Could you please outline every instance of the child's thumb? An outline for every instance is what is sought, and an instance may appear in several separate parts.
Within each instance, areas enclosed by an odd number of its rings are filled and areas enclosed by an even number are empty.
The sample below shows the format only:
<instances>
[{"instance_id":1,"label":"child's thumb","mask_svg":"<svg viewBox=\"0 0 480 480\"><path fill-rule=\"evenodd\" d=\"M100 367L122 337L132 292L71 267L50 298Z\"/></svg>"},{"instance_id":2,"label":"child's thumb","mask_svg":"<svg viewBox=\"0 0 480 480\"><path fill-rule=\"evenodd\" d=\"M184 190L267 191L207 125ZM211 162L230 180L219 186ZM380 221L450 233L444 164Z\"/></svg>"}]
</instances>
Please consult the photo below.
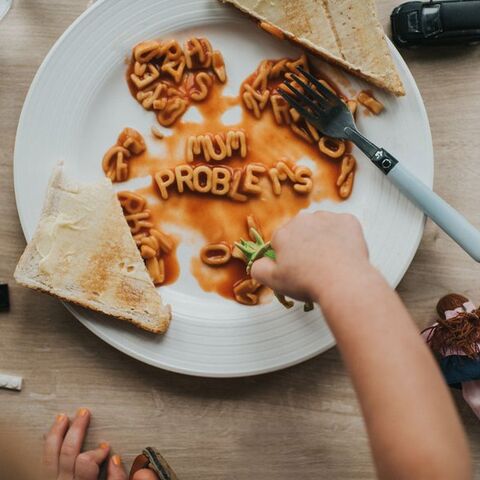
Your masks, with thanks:
<instances>
[{"instance_id":1,"label":"child's thumb","mask_svg":"<svg viewBox=\"0 0 480 480\"><path fill-rule=\"evenodd\" d=\"M260 283L271 288L275 288L274 281L274 273L276 269L276 265L274 261L267 257L263 257L253 263L251 271L251 276Z\"/></svg>"}]
</instances>

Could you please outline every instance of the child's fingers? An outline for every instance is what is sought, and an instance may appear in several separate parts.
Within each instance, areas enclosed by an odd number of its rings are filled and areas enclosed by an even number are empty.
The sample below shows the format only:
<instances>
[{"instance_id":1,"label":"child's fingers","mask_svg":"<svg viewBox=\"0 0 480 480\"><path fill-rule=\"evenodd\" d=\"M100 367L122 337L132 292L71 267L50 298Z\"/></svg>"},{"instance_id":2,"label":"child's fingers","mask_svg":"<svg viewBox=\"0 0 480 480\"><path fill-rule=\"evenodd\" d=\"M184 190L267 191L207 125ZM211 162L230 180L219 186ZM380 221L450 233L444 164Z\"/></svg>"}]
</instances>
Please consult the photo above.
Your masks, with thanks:
<instances>
[{"instance_id":1,"label":"child's fingers","mask_svg":"<svg viewBox=\"0 0 480 480\"><path fill-rule=\"evenodd\" d=\"M107 480L127 480L127 475L123 466L121 458L119 455L115 455L110 458L108 465Z\"/></svg>"},{"instance_id":2,"label":"child's fingers","mask_svg":"<svg viewBox=\"0 0 480 480\"><path fill-rule=\"evenodd\" d=\"M141 469L134 474L133 479L134 480L158 480L158 478L156 474L152 471L148 469Z\"/></svg>"},{"instance_id":3,"label":"child's fingers","mask_svg":"<svg viewBox=\"0 0 480 480\"><path fill-rule=\"evenodd\" d=\"M60 452L58 480L71 480L73 477L76 458L80 454L90 420L90 412L85 407L78 410L65 437Z\"/></svg>"},{"instance_id":4,"label":"child's fingers","mask_svg":"<svg viewBox=\"0 0 480 480\"><path fill-rule=\"evenodd\" d=\"M58 473L58 467L60 451L64 438L69 426L69 418L64 414L59 414L45 437L43 459L43 464L46 471L51 477L56 477Z\"/></svg>"},{"instance_id":5,"label":"child's fingers","mask_svg":"<svg viewBox=\"0 0 480 480\"><path fill-rule=\"evenodd\" d=\"M75 480L98 480L99 473L101 464L107 459L110 448L107 443L102 443L99 448L79 454L75 461Z\"/></svg>"},{"instance_id":6,"label":"child's fingers","mask_svg":"<svg viewBox=\"0 0 480 480\"><path fill-rule=\"evenodd\" d=\"M263 285L265 285L275 290L277 286L275 280L276 263L268 257L264 257L254 262L252 266L251 272L252 278L253 278Z\"/></svg>"}]
</instances>

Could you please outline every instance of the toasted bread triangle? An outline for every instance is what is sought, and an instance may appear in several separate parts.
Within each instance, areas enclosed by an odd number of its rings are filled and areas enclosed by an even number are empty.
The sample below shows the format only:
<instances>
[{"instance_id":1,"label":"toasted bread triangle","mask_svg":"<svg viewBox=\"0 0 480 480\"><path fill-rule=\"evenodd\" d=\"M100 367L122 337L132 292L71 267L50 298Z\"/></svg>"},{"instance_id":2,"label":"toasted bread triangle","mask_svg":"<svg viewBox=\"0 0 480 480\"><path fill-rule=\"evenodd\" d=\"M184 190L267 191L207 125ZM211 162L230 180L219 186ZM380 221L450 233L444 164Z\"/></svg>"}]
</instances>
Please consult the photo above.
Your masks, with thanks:
<instances>
[{"instance_id":1,"label":"toasted bread triangle","mask_svg":"<svg viewBox=\"0 0 480 480\"><path fill-rule=\"evenodd\" d=\"M222 2L231 4L260 22L265 29L273 33L279 30L284 37L302 45L331 63L341 66L349 72L362 78L376 86L399 96L405 95L405 90L390 53L381 24L378 19L374 0L221 0Z\"/></svg>"},{"instance_id":2,"label":"toasted bread triangle","mask_svg":"<svg viewBox=\"0 0 480 480\"><path fill-rule=\"evenodd\" d=\"M164 305L149 276L132 236L110 181L106 179L96 184L80 185L67 181L62 167L57 167L51 178L41 218L33 237L27 246L17 266L14 277L22 285L51 294L69 302L128 321L145 330L156 333L163 333L167 330L171 317L170 307Z\"/></svg>"}]
</instances>

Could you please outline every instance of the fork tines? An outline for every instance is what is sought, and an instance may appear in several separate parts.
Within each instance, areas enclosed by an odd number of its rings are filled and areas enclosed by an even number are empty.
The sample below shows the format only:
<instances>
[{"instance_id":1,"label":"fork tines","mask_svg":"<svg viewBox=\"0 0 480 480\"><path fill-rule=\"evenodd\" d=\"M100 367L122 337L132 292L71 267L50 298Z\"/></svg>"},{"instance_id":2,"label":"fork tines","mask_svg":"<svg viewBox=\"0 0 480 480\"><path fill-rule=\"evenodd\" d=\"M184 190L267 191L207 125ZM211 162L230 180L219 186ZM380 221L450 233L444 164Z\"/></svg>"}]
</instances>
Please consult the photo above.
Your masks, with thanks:
<instances>
[{"instance_id":1,"label":"fork tines","mask_svg":"<svg viewBox=\"0 0 480 480\"><path fill-rule=\"evenodd\" d=\"M297 67L297 70L316 87L319 92L328 100L335 102L339 101L338 96L334 94L331 90L326 87L317 79L313 75L299 67Z\"/></svg>"},{"instance_id":2,"label":"fork tines","mask_svg":"<svg viewBox=\"0 0 480 480\"><path fill-rule=\"evenodd\" d=\"M319 107L326 106L326 98L324 97L316 90L297 75L292 73L291 77L293 81L303 88L304 92L303 95L314 101L319 103ZM288 83L287 86L290 90L294 91L298 96L302 95L297 89L294 89L292 83Z\"/></svg>"},{"instance_id":3,"label":"fork tines","mask_svg":"<svg viewBox=\"0 0 480 480\"><path fill-rule=\"evenodd\" d=\"M305 101L306 97L295 89L299 93L299 97L297 97L296 97L282 89L278 89L278 93L289 103L291 107L295 108L299 114L305 118L308 122L313 123L315 120L315 116L311 112L311 111L304 107L300 102ZM289 88L294 88L289 83L285 82L283 83ZM308 103L314 103L312 102L305 102ZM299 98L298 102L297 98Z\"/></svg>"},{"instance_id":4,"label":"fork tines","mask_svg":"<svg viewBox=\"0 0 480 480\"><path fill-rule=\"evenodd\" d=\"M294 73L291 74L291 81L284 81L283 83L292 93L279 89L278 92L285 100L310 122L314 121L316 116L323 115L341 100L318 80L308 72L297 66L297 70L302 77ZM304 90L303 94L297 87L293 85L293 82Z\"/></svg>"}]
</instances>

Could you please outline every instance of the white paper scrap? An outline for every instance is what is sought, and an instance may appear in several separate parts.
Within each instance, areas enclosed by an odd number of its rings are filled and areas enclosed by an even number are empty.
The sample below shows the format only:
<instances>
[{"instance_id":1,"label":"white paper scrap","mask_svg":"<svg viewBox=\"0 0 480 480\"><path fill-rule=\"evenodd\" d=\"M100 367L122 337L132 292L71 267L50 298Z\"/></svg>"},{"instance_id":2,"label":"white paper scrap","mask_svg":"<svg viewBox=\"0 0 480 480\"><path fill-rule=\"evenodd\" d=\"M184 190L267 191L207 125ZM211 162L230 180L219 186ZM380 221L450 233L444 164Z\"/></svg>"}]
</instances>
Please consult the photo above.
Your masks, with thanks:
<instances>
[{"instance_id":1,"label":"white paper scrap","mask_svg":"<svg viewBox=\"0 0 480 480\"><path fill-rule=\"evenodd\" d=\"M22 388L23 378L19 376L0 374L0 388L11 390L21 391Z\"/></svg>"}]
</instances>

